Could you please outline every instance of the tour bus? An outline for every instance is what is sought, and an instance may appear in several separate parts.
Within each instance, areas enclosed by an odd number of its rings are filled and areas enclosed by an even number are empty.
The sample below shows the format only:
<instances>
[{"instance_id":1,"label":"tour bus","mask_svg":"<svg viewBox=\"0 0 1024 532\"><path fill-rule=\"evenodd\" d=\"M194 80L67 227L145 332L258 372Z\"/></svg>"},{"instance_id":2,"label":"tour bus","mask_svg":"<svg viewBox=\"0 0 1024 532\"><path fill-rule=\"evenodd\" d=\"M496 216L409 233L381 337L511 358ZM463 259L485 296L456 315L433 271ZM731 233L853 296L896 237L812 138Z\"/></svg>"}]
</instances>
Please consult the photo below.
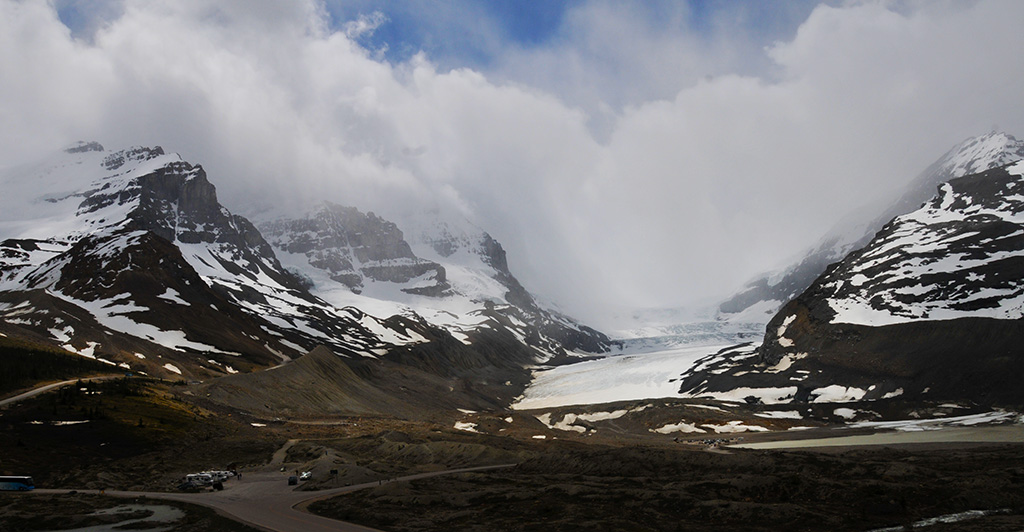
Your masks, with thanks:
<instances>
[{"instance_id":1,"label":"tour bus","mask_svg":"<svg viewBox=\"0 0 1024 532\"><path fill-rule=\"evenodd\" d=\"M32 477L28 476L0 476L0 490L5 491L25 491L34 489L34 483Z\"/></svg>"}]
</instances>

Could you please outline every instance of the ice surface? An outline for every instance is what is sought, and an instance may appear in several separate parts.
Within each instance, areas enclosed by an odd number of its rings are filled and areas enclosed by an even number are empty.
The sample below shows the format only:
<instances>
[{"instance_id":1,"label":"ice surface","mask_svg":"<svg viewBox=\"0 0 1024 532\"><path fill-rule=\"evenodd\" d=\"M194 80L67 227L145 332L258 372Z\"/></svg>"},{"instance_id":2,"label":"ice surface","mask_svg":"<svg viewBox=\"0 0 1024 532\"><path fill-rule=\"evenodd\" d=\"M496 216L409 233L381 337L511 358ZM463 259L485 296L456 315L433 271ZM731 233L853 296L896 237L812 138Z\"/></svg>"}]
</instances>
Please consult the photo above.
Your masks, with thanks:
<instances>
[{"instance_id":1,"label":"ice surface","mask_svg":"<svg viewBox=\"0 0 1024 532\"><path fill-rule=\"evenodd\" d=\"M864 428L891 429L903 431L913 431L936 430L950 426L972 426L982 424L1022 423L1018 413L1004 410L994 410L989 412L962 416L937 418L888 421L859 422L850 424L850 428Z\"/></svg>"},{"instance_id":2,"label":"ice surface","mask_svg":"<svg viewBox=\"0 0 1024 532\"><path fill-rule=\"evenodd\" d=\"M519 410L547 408L577 404L596 404L620 401L670 397L679 397L679 384L673 380L691 368L698 359L723 347L691 347L652 353L629 355L618 355L574 364L536 371L532 382L523 395L512 407Z\"/></svg>"},{"instance_id":3,"label":"ice surface","mask_svg":"<svg viewBox=\"0 0 1024 532\"><path fill-rule=\"evenodd\" d=\"M764 412L756 413L754 416L771 419L804 419L800 412L796 411L766 411Z\"/></svg>"}]
</instances>

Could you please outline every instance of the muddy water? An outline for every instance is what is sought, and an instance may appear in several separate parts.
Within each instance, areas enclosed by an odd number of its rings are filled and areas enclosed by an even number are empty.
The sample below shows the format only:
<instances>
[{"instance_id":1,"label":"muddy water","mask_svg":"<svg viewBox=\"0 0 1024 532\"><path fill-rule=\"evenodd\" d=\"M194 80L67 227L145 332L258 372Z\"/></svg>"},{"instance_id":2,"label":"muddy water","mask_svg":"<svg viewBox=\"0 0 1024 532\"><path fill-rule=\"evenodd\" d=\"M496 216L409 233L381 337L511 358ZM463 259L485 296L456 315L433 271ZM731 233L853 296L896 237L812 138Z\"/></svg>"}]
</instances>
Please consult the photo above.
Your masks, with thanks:
<instances>
[{"instance_id":1,"label":"muddy water","mask_svg":"<svg viewBox=\"0 0 1024 532\"><path fill-rule=\"evenodd\" d=\"M60 531L61 532L121 532L132 529L144 529L150 532L161 532L168 531L174 528L174 524L185 516L184 512L171 506L161 505L127 504L97 511L92 514L96 516L115 515L133 516L141 513L150 515L139 518L130 518L114 523L110 523ZM165 523L169 526L159 526Z\"/></svg>"},{"instance_id":2,"label":"muddy water","mask_svg":"<svg viewBox=\"0 0 1024 532\"><path fill-rule=\"evenodd\" d=\"M873 434L844 436L825 438L750 443L733 445L729 447L752 449L786 449L849 446L891 445L917 443L1024 443L1024 424L980 427L961 427L930 430L880 432Z\"/></svg>"}]
</instances>

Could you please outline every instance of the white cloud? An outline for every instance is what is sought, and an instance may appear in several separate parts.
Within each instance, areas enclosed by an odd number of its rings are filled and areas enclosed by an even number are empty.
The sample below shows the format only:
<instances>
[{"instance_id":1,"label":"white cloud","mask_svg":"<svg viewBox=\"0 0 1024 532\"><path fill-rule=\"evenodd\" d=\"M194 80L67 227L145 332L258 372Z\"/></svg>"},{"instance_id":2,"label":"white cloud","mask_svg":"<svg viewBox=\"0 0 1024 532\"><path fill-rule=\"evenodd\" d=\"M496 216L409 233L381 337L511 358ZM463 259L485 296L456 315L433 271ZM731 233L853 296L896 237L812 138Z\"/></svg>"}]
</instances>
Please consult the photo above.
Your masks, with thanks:
<instances>
[{"instance_id":1,"label":"white cloud","mask_svg":"<svg viewBox=\"0 0 1024 532\"><path fill-rule=\"evenodd\" d=\"M372 35L382 24L386 23L388 19L386 15L379 11L375 11L369 14L362 14L355 20L347 22L343 26L343 30L346 36L351 39L357 39Z\"/></svg>"},{"instance_id":2,"label":"white cloud","mask_svg":"<svg viewBox=\"0 0 1024 532\"><path fill-rule=\"evenodd\" d=\"M558 39L532 50L511 49L489 73L442 69L422 54L402 64L387 64L352 40L378 28L380 17L357 21L345 31L330 33L323 8L316 2L126 2L120 15L100 23L92 40L75 39L46 3L0 0L0 166L14 164L78 139L96 139L109 145L159 144L205 166L227 207L244 212L260 200L300 204L321 197L391 216L429 200L463 211L505 245L512 268L528 287L563 303L568 311L594 320L614 306L683 304L727 294L756 272L778 265L813 242L834 222L863 203L891 193L957 141L998 123L1012 133L1024 134L1021 14L1024 5L1014 2L919 4L897 11L880 2L816 8L794 36L762 52L727 24L706 37L667 29L692 23L685 9L657 28L611 4L587 4L568 15Z\"/></svg>"}]
</instances>

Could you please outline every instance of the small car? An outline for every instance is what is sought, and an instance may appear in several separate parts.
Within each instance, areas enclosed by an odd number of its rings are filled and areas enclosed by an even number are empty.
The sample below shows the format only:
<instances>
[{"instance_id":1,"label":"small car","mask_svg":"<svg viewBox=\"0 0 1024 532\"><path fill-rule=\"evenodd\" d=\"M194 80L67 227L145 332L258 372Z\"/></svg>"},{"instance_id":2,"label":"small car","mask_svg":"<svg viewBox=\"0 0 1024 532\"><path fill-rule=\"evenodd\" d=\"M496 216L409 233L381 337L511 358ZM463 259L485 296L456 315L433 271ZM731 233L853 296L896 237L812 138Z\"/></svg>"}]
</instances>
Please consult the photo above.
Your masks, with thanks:
<instances>
[{"instance_id":1,"label":"small car","mask_svg":"<svg viewBox=\"0 0 1024 532\"><path fill-rule=\"evenodd\" d=\"M305 471L299 475L299 480L304 481L308 480L310 479L312 475L311 471Z\"/></svg>"},{"instance_id":2,"label":"small car","mask_svg":"<svg viewBox=\"0 0 1024 532\"><path fill-rule=\"evenodd\" d=\"M288 477L288 485L297 485L298 483L298 477L294 475Z\"/></svg>"}]
</instances>

